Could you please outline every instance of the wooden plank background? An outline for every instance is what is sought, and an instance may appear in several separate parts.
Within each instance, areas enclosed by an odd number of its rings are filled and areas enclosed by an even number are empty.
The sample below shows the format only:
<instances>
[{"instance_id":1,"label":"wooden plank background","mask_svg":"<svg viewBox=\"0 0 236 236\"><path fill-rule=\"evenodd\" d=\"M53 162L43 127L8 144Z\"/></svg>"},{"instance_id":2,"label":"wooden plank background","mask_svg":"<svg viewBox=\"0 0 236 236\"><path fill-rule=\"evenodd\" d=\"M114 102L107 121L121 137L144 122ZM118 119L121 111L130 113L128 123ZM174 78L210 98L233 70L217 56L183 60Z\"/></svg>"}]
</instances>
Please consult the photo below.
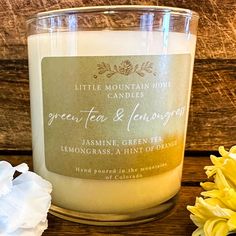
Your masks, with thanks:
<instances>
[{"instance_id":1,"label":"wooden plank background","mask_svg":"<svg viewBox=\"0 0 236 236\"><path fill-rule=\"evenodd\" d=\"M197 11L200 15L198 37L191 102L186 149L189 151L205 151L216 150L219 145L224 145L228 147L236 144L236 27L236 0L170 0L168 1L160 0L159 5L164 5L188 8ZM106 0L48 0L33 0L29 1L23 0L0 0L0 111L0 152L9 151L18 151L31 150L30 120L29 108L28 73L25 22L26 18L38 12L48 10L72 7L98 5L143 4L148 5L158 5L158 1L150 0L116 0L112 1Z\"/></svg>"},{"instance_id":2,"label":"wooden plank background","mask_svg":"<svg viewBox=\"0 0 236 236\"><path fill-rule=\"evenodd\" d=\"M27 59L26 42L26 34L25 29L26 25L25 21L27 17L42 11L73 7L103 5L133 5L137 4L150 5L158 5L158 0L76 0L33 0L29 1L23 0L0 0L0 33L0 58L9 59ZM159 0L159 5L163 5L187 8L191 9L199 13L201 18L199 23L198 40L198 49L195 56L202 59L214 58L222 58L227 59L236 58L234 47L236 43L236 0Z\"/></svg>"}]
</instances>

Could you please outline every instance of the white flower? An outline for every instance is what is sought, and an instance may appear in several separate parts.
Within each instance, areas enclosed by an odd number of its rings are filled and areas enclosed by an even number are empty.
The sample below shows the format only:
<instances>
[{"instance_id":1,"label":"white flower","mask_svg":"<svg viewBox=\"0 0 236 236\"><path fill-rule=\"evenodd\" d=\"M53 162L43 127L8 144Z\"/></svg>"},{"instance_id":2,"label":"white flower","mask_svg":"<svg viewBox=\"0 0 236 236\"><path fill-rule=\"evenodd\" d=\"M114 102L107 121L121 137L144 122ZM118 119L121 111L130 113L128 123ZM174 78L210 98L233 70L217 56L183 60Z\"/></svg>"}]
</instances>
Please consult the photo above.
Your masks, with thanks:
<instances>
[{"instance_id":1,"label":"white flower","mask_svg":"<svg viewBox=\"0 0 236 236\"><path fill-rule=\"evenodd\" d=\"M47 213L49 209L51 202L51 195L52 187L50 183L43 179L39 176L32 172L28 171L28 167L25 163L15 167L12 167L9 163L5 162L0 162L0 232L0 236L36 236L41 235L43 231L47 228ZM13 178L15 171L22 172L19 176L14 179Z\"/></svg>"},{"instance_id":2,"label":"white flower","mask_svg":"<svg viewBox=\"0 0 236 236\"><path fill-rule=\"evenodd\" d=\"M8 236L37 236L42 235L43 231L47 229L48 225L47 221L46 219L43 223L43 221L38 224L35 228L22 228L18 229L15 231L11 233L6 234L2 234L5 236L7 235Z\"/></svg>"}]
</instances>

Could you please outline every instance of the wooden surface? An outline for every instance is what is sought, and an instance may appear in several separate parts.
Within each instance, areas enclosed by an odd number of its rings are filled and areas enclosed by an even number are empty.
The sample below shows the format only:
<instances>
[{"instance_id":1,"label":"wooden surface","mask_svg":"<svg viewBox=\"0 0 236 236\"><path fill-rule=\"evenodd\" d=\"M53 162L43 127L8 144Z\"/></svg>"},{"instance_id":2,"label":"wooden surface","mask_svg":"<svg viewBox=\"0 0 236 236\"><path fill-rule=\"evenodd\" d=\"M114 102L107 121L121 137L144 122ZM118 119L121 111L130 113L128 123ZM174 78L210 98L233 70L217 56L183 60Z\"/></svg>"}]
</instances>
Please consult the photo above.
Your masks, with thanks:
<instances>
[{"instance_id":1,"label":"wooden surface","mask_svg":"<svg viewBox=\"0 0 236 236\"><path fill-rule=\"evenodd\" d=\"M103 235L134 235L157 236L168 236L172 235L179 236L190 236L196 227L194 226L189 217L189 213L186 209L186 205L193 205L197 196L199 195L202 190L199 186L199 182L206 181L206 176L203 169L204 165L210 165L209 157L200 156L196 157L189 156L185 158L183 173L182 187L180 193L179 200L175 209L170 215L160 220L158 220L147 223L134 226L122 227L100 227L78 224L60 219L49 214L49 228L43 235L43 236L86 235L98 236ZM31 156L22 156L0 155L0 160L6 160L10 162L14 165L24 162L28 163L32 167L32 160Z\"/></svg>"}]
</instances>

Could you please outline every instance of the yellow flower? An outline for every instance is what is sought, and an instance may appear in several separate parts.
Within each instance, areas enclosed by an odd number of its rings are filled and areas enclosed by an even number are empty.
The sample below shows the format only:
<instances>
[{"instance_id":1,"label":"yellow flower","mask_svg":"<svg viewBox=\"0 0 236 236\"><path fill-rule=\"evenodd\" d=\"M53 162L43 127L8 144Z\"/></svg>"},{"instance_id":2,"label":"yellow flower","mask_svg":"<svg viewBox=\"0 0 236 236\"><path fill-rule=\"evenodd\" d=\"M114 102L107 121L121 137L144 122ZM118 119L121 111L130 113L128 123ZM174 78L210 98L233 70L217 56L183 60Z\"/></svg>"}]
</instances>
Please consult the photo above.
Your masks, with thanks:
<instances>
[{"instance_id":1,"label":"yellow flower","mask_svg":"<svg viewBox=\"0 0 236 236\"><path fill-rule=\"evenodd\" d=\"M216 198L220 201L221 201L224 206L225 204L225 207L229 208L235 211L236 211L236 193L235 189L230 186L225 177L220 169L219 168L216 172L215 178L215 183L212 184L214 185L210 185L209 182L203 183L201 183L201 185L205 190L209 190L208 191L202 192L201 195L205 197L212 198Z\"/></svg>"},{"instance_id":2,"label":"yellow flower","mask_svg":"<svg viewBox=\"0 0 236 236\"><path fill-rule=\"evenodd\" d=\"M206 173L208 177L209 178L216 174L218 168L219 169L220 169L230 185L234 188L236 189L236 146L233 146L228 153L227 151L226 151L222 145L220 148L219 146L219 153L223 156L221 157L217 157L213 155L210 156L210 158L213 164L213 166L207 166L205 167Z\"/></svg>"},{"instance_id":3,"label":"yellow flower","mask_svg":"<svg viewBox=\"0 0 236 236\"><path fill-rule=\"evenodd\" d=\"M231 231L236 230L236 212L233 211L224 207L224 205L217 199L209 198L205 199L201 198L196 198L196 201L195 206L188 206L187 209L192 213L190 216L191 219L198 228L198 229L193 232L192 236L226 236L229 231Z\"/></svg>"},{"instance_id":4,"label":"yellow flower","mask_svg":"<svg viewBox=\"0 0 236 236\"><path fill-rule=\"evenodd\" d=\"M230 232L236 232L236 146L234 146L227 153L223 146L219 147L219 152L222 157L217 157L213 155L210 156L213 166L205 166L206 173L209 178L213 177L214 182L209 182L201 183L201 185L205 191L200 194L205 198L196 198L195 206L187 206L187 209L192 213L190 217L194 223L198 228L193 232L192 236L226 236Z\"/></svg>"}]
</instances>

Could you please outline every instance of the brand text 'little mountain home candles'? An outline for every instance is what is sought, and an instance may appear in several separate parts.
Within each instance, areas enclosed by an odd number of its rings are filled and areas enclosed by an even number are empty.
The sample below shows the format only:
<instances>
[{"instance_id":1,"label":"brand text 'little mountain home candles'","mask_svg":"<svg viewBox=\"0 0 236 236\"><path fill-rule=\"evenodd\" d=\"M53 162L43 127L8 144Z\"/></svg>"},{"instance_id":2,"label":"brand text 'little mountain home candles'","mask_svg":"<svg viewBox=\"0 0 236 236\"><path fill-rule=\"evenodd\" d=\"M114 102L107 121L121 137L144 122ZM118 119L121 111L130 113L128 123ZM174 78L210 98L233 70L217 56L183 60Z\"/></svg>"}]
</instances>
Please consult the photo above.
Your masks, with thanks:
<instances>
[{"instance_id":1,"label":"brand text 'little mountain home candles'","mask_svg":"<svg viewBox=\"0 0 236 236\"><path fill-rule=\"evenodd\" d=\"M28 20L28 42L31 106L34 170L53 184L53 204L51 212L60 217L84 223L111 225L131 224L157 218L173 207L180 187L191 85L192 72L196 40L197 14L188 10L162 7L124 6L71 9L42 13Z\"/></svg>"}]
</instances>

